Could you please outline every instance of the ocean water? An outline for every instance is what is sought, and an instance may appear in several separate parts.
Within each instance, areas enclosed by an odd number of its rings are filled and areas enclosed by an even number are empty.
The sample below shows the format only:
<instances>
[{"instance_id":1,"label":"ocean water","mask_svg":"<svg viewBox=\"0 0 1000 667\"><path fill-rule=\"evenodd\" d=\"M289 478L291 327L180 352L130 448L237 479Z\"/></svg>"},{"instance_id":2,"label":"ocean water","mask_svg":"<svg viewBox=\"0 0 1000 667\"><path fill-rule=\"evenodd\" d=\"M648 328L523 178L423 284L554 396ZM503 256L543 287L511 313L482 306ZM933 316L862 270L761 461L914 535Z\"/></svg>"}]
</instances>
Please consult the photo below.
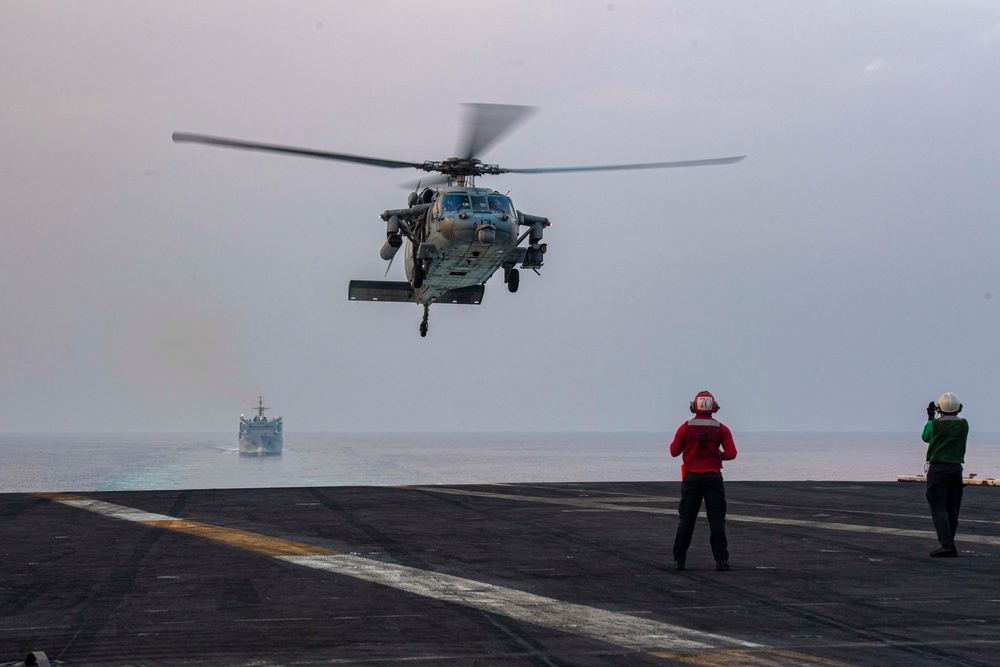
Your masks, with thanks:
<instances>
[{"instance_id":1,"label":"ocean water","mask_svg":"<svg viewBox=\"0 0 1000 667\"><path fill-rule=\"evenodd\" d=\"M668 445L673 433L285 433L282 455L258 458L239 455L235 434L0 434L0 492L130 490L312 486L594 481L679 480L679 460L669 457ZM726 480L762 480L894 481L898 475L922 474L925 449L918 433L734 433L740 455L723 469ZM981 477L1000 477L1000 434L971 434L965 470Z\"/></svg>"}]
</instances>

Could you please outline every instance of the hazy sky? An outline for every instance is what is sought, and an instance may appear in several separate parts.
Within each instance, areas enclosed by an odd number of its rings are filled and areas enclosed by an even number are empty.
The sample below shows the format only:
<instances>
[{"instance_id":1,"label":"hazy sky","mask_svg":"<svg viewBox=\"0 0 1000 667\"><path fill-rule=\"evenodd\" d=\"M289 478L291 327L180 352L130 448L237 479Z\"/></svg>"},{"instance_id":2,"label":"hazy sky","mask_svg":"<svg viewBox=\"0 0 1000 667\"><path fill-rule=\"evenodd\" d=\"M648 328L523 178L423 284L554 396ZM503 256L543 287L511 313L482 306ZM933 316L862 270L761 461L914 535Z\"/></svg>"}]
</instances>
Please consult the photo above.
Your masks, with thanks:
<instances>
[{"instance_id":1,"label":"hazy sky","mask_svg":"<svg viewBox=\"0 0 1000 667\"><path fill-rule=\"evenodd\" d=\"M920 430L928 400L956 391L975 430L1000 430L1000 126L1000 4L993 2L538 2L31 2L0 3L0 432L111 431L230 431L262 394L289 431L384 430L674 430L698 389L714 391L733 430ZM739 165L681 170L489 177L479 183L510 193L518 209L553 220L542 277L524 271L517 295L493 277L481 306L434 306L427 339L420 339L418 305L348 302L349 279L382 279L383 209L404 207L410 172L170 142L178 130L411 161L444 159L455 152L466 101L533 105L540 111L482 157L515 168L750 156ZM395 262L389 278L403 280L402 262Z\"/></svg>"}]
</instances>

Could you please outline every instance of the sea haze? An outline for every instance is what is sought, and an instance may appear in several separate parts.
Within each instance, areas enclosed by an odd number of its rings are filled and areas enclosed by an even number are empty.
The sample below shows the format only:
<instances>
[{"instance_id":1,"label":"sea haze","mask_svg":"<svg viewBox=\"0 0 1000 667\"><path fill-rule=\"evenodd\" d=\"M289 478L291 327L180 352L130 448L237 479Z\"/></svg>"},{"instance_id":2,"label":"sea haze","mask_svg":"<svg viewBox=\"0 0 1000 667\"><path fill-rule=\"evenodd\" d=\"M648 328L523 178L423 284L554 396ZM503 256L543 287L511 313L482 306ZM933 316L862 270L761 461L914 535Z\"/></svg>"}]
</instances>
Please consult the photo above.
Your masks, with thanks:
<instances>
[{"instance_id":1,"label":"sea haze","mask_svg":"<svg viewBox=\"0 0 1000 667\"><path fill-rule=\"evenodd\" d=\"M239 455L235 434L0 434L0 492L135 490L309 486L436 484L530 482L679 480L679 460L669 457L668 446L672 433L303 433L285 432L282 455L259 458ZM892 481L899 475L922 474L925 449L918 433L736 433L739 457L724 466L726 480L779 480ZM1000 434L972 434L965 470L983 477L1000 477Z\"/></svg>"}]
</instances>

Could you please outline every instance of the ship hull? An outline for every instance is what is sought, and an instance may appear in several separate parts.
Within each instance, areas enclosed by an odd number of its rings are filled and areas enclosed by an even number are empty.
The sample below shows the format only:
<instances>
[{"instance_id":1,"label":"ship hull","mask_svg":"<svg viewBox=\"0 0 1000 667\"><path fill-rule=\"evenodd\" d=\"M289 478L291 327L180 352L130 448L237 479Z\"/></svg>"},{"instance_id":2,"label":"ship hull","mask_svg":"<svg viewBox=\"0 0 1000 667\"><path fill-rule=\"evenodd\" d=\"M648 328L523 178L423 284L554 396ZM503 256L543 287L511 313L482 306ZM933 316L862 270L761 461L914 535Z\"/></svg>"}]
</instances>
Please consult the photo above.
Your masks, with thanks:
<instances>
[{"instance_id":1,"label":"ship hull","mask_svg":"<svg viewBox=\"0 0 1000 667\"><path fill-rule=\"evenodd\" d=\"M281 454L282 448L282 437L280 434L276 435L272 432L266 433L251 433L242 434L239 439L239 451L241 455L251 455L256 456Z\"/></svg>"}]
</instances>

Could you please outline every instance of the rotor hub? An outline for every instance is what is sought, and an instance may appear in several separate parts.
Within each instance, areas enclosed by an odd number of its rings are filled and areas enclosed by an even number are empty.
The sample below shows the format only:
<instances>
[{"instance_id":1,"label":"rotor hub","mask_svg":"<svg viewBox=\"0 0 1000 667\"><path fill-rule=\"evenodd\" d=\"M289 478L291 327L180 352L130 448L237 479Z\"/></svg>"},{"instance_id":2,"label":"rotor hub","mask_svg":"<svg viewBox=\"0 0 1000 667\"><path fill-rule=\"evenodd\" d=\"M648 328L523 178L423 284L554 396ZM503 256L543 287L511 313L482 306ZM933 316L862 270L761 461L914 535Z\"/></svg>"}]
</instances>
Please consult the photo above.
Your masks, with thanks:
<instances>
[{"instance_id":1,"label":"rotor hub","mask_svg":"<svg viewBox=\"0 0 1000 667\"><path fill-rule=\"evenodd\" d=\"M496 175L507 171L496 165L486 164L475 158L463 158L451 157L441 161L429 161L423 163L422 168L426 171L438 172L451 178L464 177L475 177L487 174Z\"/></svg>"}]
</instances>

